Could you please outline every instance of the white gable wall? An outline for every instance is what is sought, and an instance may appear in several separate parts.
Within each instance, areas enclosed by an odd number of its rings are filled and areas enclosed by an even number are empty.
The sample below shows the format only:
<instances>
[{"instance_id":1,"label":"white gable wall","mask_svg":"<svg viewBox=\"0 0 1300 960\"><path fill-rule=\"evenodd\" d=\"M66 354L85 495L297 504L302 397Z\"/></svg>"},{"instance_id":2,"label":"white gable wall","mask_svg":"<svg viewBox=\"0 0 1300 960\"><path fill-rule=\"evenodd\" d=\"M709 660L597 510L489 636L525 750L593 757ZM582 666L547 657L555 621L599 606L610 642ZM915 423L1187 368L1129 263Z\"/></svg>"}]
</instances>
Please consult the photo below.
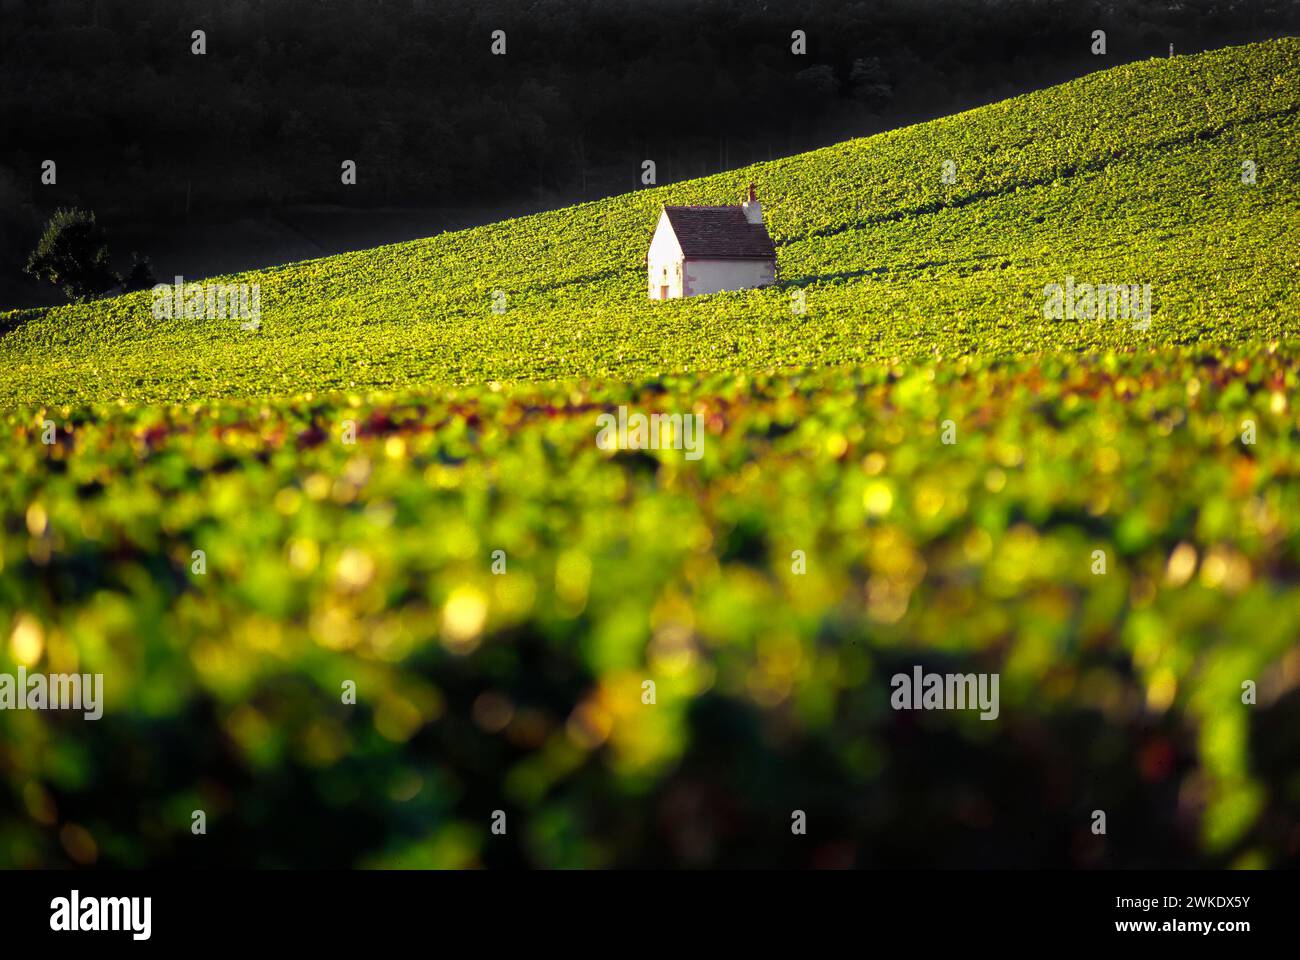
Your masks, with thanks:
<instances>
[{"instance_id":1,"label":"white gable wall","mask_svg":"<svg viewBox=\"0 0 1300 960\"><path fill-rule=\"evenodd\" d=\"M648 282L648 291L650 299L661 299L664 285L668 287L667 298L679 298L684 296L684 281L682 249L673 231L665 211L661 216L647 256Z\"/></svg>"},{"instance_id":2,"label":"white gable wall","mask_svg":"<svg viewBox=\"0 0 1300 960\"><path fill-rule=\"evenodd\" d=\"M769 260L723 260L691 259L685 265L685 296L705 295L725 290L733 290L771 285L775 279L774 263Z\"/></svg>"}]
</instances>

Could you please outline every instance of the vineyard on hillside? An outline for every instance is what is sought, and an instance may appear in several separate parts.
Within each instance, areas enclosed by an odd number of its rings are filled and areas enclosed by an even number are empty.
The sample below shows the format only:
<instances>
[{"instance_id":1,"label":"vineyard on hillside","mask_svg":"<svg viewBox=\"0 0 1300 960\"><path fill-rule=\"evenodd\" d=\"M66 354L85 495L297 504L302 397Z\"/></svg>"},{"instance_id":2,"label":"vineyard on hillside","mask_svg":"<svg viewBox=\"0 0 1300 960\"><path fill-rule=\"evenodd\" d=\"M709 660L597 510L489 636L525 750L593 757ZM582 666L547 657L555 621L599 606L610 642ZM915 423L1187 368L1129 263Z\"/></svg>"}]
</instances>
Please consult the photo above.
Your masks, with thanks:
<instances>
[{"instance_id":1,"label":"vineyard on hillside","mask_svg":"<svg viewBox=\"0 0 1300 960\"><path fill-rule=\"evenodd\" d=\"M260 285L261 322L154 317L150 292L0 319L0 677L20 671L103 674L103 717L24 709L0 713L0 866L653 866L1252 867L1300 865L1300 344L1299 41L1291 39L1123 67L975 111L735 172L420 241L222 279ZM680 301L648 302L642 257L661 203L735 201L756 180L780 254L778 286ZM1000 676L999 716L895 709L890 677L914 669ZM1151 320L1046 318L1044 288L1070 282L1151 285ZM626 411L700 418L703 456L599 443L600 419ZM508 834L490 832L494 810L509 816ZM791 833L793 810L807 814L807 835Z\"/></svg>"},{"instance_id":2,"label":"vineyard on hillside","mask_svg":"<svg viewBox=\"0 0 1300 960\"><path fill-rule=\"evenodd\" d=\"M1111 69L1054 88L932 122L745 169L438 237L226 278L222 282L260 284L261 329L245 332L237 320L155 319L149 291L89 305L0 316L0 390L9 402L160 401L591 376L633 378L695 369L752 369L1036 352L1043 349L1138 347L1209 340L1256 340L1293 336L1300 307L1295 236L1300 222L1300 158L1295 150L1300 89L1300 40L1288 39ZM757 182L779 253L782 283L773 288L670 303L648 303L644 293L644 256L660 204L737 202L749 181ZM1070 276L1089 283L1151 284L1153 305L1149 328L1114 320L1064 321L1044 319L1043 289ZM803 293L806 313L794 313L794 293ZM1253 164L1253 183L1243 183L1245 162Z\"/></svg>"}]
</instances>

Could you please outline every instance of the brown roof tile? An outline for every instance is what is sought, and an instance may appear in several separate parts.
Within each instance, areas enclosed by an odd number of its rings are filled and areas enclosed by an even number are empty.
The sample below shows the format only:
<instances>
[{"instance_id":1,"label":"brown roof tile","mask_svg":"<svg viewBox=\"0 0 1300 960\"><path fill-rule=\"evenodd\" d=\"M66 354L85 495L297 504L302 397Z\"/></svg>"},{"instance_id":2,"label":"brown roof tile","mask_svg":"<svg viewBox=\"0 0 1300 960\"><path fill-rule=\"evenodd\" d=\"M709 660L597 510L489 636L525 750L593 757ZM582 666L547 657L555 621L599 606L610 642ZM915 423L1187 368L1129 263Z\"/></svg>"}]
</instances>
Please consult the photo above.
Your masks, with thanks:
<instances>
[{"instance_id":1,"label":"brown roof tile","mask_svg":"<svg viewBox=\"0 0 1300 960\"><path fill-rule=\"evenodd\" d=\"M687 258L748 259L775 259L775 247L765 225L749 223L741 206L664 206L669 222Z\"/></svg>"}]
</instances>

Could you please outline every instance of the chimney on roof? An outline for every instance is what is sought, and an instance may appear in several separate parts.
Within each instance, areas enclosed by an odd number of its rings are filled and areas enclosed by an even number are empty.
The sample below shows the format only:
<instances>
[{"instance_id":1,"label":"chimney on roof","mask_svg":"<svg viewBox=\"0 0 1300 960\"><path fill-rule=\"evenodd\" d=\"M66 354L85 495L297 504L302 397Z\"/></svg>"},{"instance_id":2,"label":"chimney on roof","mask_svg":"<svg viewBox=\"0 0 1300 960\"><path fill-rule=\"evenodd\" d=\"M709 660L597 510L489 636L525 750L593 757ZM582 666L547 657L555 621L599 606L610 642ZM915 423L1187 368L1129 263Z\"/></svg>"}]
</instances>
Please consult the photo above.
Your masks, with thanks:
<instances>
[{"instance_id":1,"label":"chimney on roof","mask_svg":"<svg viewBox=\"0 0 1300 960\"><path fill-rule=\"evenodd\" d=\"M761 205L757 198L755 185L751 183L748 189L748 199L742 203L742 207L747 221L754 224L762 224L763 221Z\"/></svg>"}]
</instances>

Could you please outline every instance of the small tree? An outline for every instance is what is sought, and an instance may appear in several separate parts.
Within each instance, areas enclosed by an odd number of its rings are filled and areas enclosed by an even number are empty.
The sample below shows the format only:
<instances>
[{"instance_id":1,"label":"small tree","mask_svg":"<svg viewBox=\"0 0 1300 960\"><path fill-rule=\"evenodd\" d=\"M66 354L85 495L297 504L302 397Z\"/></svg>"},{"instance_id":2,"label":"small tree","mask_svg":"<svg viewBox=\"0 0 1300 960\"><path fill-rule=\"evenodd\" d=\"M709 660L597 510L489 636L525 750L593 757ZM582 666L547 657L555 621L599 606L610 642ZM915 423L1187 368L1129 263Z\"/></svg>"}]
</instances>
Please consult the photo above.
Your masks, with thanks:
<instances>
[{"instance_id":1,"label":"small tree","mask_svg":"<svg viewBox=\"0 0 1300 960\"><path fill-rule=\"evenodd\" d=\"M83 302L100 296L117 286L120 280L110 268L105 234L97 223L94 213L73 208L57 210L46 226L38 244L27 260L25 272L36 279L46 281L56 286L73 302Z\"/></svg>"}]
</instances>

